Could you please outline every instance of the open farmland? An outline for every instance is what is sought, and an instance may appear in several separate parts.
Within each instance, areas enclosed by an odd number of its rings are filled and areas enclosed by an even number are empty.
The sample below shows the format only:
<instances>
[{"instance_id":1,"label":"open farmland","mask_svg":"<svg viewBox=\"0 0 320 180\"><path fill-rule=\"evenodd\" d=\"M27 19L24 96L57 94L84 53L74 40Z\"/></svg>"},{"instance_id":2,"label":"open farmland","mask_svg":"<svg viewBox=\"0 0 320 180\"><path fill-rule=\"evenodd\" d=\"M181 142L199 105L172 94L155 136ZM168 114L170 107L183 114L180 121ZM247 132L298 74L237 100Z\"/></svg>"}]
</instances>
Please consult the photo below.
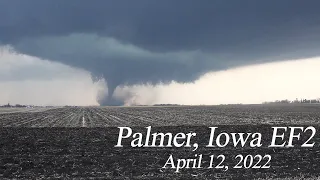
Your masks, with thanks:
<instances>
[{"instance_id":1,"label":"open farmland","mask_svg":"<svg viewBox=\"0 0 320 180\"><path fill-rule=\"evenodd\" d=\"M5 114L16 113L31 112L41 112L46 111L50 109L55 109L58 107L53 108L41 107L37 107L35 108L0 108L0 114Z\"/></svg>"},{"instance_id":2,"label":"open farmland","mask_svg":"<svg viewBox=\"0 0 320 180\"><path fill-rule=\"evenodd\" d=\"M240 124L290 124L320 124L320 105L231 105L229 106L186 106L164 107L71 107L48 109L25 110L23 109L10 112L10 110L0 112L0 126L5 127L107 127L130 126L192 126L196 125L198 126Z\"/></svg>"},{"instance_id":3,"label":"open farmland","mask_svg":"<svg viewBox=\"0 0 320 180\"><path fill-rule=\"evenodd\" d=\"M260 148L236 148L228 146L224 148L204 148L209 136L208 126L219 126L223 132L260 132L264 134L263 142L270 142L271 133L271 125L292 125L315 126L318 133L320 129L320 105L301 105L297 106L291 105L235 105L233 106L188 106L166 107L69 107L49 109L38 111L26 111L22 110L8 113L0 113L0 178L10 178L31 179L35 177L45 179L49 178L120 179L201 179L227 178L246 179L272 177L288 177L305 176L316 177L320 176L320 169L319 165L320 159L320 138L318 134L313 138L317 145L312 148L268 148L264 146ZM270 154L272 158L270 169L231 169L226 172L214 169L185 169L180 173L176 173L171 169L161 169L171 153L177 158L192 157L196 154L212 155L225 154L227 158L225 162L230 165L234 165L234 157L238 154ZM128 146L121 148L115 148L118 136L118 126L129 126L136 132L141 132L145 134L145 126L152 126L153 132L197 132L197 141L201 147L195 152L188 148L132 148ZM208 158L204 158L203 162L209 162ZM299 140L304 141L307 135ZM125 140L124 144L131 144Z\"/></svg>"}]
</instances>

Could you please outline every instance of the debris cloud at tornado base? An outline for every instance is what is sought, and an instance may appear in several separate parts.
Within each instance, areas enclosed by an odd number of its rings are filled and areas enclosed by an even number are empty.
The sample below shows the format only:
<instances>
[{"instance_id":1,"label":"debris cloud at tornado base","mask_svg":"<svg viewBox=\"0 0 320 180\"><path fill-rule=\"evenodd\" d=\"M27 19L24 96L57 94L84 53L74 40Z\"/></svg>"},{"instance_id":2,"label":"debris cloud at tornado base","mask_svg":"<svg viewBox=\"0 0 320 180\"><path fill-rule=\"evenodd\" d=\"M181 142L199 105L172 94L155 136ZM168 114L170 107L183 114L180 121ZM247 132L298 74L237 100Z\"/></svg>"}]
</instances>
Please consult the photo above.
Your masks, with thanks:
<instances>
[{"instance_id":1,"label":"debris cloud at tornado base","mask_svg":"<svg viewBox=\"0 0 320 180\"><path fill-rule=\"evenodd\" d=\"M159 84L155 85L149 84L144 84L118 87L115 92L114 96L122 101L127 105L142 105L165 104L198 105L240 104L259 104L267 101L272 102L279 100L284 100L319 99L320 84L316 83L320 81L320 73L317 68L320 67L320 58L312 58L293 61L288 61L241 67L224 71L212 72L207 73L192 83L181 83L173 82L166 84Z\"/></svg>"}]
</instances>

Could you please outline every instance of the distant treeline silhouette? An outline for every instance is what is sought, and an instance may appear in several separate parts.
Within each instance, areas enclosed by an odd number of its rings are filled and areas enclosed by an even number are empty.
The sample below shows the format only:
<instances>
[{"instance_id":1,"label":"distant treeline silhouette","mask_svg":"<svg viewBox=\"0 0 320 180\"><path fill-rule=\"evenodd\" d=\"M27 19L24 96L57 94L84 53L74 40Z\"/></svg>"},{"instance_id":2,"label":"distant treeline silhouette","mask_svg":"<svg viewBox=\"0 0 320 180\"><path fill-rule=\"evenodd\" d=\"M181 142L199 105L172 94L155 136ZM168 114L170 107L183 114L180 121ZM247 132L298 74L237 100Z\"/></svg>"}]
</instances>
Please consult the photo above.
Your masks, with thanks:
<instances>
[{"instance_id":1,"label":"distant treeline silhouette","mask_svg":"<svg viewBox=\"0 0 320 180\"><path fill-rule=\"evenodd\" d=\"M8 104L0 106L1 107L15 107L19 108L24 107L29 107L26 105L22 105L18 104L14 105L10 105L8 102Z\"/></svg>"},{"instance_id":2,"label":"distant treeline silhouette","mask_svg":"<svg viewBox=\"0 0 320 180\"><path fill-rule=\"evenodd\" d=\"M181 106L178 104L155 104L152 106Z\"/></svg>"},{"instance_id":3,"label":"distant treeline silhouette","mask_svg":"<svg viewBox=\"0 0 320 180\"><path fill-rule=\"evenodd\" d=\"M12 105L9 103L5 105L0 105L0 108L28 108L41 107L45 107L43 106L28 105L24 105L18 104ZM54 107L52 106L44 106L47 107Z\"/></svg>"},{"instance_id":4,"label":"distant treeline silhouette","mask_svg":"<svg viewBox=\"0 0 320 180\"><path fill-rule=\"evenodd\" d=\"M283 100L278 100L269 102L265 102L262 104L315 104L320 103L320 98L316 99L299 99L301 100L297 99L292 101L287 99Z\"/></svg>"}]
</instances>

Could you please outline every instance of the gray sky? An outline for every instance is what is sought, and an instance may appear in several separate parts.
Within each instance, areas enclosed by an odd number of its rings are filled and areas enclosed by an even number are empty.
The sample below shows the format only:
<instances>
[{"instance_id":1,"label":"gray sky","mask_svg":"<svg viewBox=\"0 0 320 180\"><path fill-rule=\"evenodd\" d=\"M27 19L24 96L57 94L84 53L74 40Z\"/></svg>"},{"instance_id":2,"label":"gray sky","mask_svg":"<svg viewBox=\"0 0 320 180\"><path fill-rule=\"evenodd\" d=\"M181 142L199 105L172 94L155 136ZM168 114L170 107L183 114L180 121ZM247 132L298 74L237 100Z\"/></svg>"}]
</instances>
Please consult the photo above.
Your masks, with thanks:
<instances>
[{"instance_id":1,"label":"gray sky","mask_svg":"<svg viewBox=\"0 0 320 180\"><path fill-rule=\"evenodd\" d=\"M163 0L126 0L114 1L98 0L94 1L74 0L34 0L30 1L18 0L0 0L0 44L12 46L17 52L83 69L98 77L102 76L106 79L110 93L119 85L127 84L169 82L173 80L180 82L193 82L206 72L222 70L244 65L258 64L273 61L307 58L318 56L320 51L320 13L318 9L320 2L315 0L304 1L294 0L271 0L265 1L245 0L241 1L211 0L196 1L188 0L181 1ZM118 103L110 98L102 98L99 103L104 104Z\"/></svg>"}]
</instances>

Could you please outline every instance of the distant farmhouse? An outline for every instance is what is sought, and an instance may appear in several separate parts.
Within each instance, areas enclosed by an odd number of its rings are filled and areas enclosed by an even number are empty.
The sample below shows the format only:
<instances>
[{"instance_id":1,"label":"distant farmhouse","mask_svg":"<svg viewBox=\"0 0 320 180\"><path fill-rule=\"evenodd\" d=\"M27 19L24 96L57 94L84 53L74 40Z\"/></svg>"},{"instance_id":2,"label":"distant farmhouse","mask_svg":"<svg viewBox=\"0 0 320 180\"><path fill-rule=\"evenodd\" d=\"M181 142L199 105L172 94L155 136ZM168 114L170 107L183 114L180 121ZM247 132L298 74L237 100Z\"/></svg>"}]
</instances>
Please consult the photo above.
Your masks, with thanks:
<instances>
[{"instance_id":1,"label":"distant farmhouse","mask_svg":"<svg viewBox=\"0 0 320 180\"><path fill-rule=\"evenodd\" d=\"M4 107L11 107L10 103L6 104L8 105L1 106Z\"/></svg>"}]
</instances>

